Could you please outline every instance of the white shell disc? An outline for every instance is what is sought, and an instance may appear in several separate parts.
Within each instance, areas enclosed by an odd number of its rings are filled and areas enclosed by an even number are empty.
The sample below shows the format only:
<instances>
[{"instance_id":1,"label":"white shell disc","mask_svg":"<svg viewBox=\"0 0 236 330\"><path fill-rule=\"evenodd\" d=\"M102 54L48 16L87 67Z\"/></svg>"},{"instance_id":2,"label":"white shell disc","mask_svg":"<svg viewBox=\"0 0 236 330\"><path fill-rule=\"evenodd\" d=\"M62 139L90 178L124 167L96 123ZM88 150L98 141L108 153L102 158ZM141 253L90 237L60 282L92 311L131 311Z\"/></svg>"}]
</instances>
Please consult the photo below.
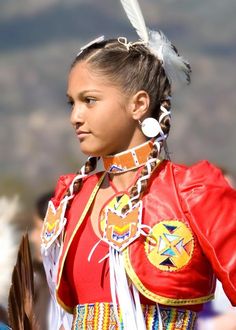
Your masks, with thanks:
<instances>
[{"instance_id":1,"label":"white shell disc","mask_svg":"<svg viewBox=\"0 0 236 330\"><path fill-rule=\"evenodd\" d=\"M161 128L159 122L155 119L151 117L149 117L145 119L144 120L142 123L141 128L144 135L150 138L156 137L161 131Z\"/></svg>"}]
</instances>

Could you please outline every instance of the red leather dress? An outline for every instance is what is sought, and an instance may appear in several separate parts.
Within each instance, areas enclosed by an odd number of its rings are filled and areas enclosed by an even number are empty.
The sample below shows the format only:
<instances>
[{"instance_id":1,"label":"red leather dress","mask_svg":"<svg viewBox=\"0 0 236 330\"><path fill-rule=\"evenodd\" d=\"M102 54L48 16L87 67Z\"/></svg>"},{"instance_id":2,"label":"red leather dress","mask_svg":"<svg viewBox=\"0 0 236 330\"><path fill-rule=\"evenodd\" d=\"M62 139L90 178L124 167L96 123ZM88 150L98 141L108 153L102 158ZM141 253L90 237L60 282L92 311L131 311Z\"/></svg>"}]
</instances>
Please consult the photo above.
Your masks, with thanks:
<instances>
[{"instance_id":1,"label":"red leather dress","mask_svg":"<svg viewBox=\"0 0 236 330\"><path fill-rule=\"evenodd\" d=\"M149 181L149 185L142 199L143 203L143 223L149 226L154 230L151 239L141 236L125 249L124 256L125 268L128 275L142 295L155 302L165 305L175 306L198 305L214 298L215 274L222 283L225 291L232 304L236 306L236 191L229 187L221 173L217 168L205 161L199 163L191 167L181 166L168 161L163 161L155 171ZM76 234L82 230L84 221L98 189L102 179L102 172L85 179L81 190L74 199L70 208L67 213L67 223L65 233L63 250L60 260L57 283L57 297L59 302L67 311L72 312L73 307L77 304L76 297L72 294L65 268L66 259ZM53 201L55 206L59 205L60 201L75 175L68 175L60 178Z\"/></svg>"}]
</instances>

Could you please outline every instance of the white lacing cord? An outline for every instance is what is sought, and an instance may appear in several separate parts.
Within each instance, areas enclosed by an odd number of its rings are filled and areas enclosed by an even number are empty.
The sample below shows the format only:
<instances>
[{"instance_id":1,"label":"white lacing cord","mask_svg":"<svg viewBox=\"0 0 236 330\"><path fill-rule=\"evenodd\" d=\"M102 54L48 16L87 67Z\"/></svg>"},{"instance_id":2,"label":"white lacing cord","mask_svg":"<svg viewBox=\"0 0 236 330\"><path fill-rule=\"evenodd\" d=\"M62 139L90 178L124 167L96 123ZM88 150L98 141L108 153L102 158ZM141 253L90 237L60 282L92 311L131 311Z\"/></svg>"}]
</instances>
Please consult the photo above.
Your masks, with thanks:
<instances>
[{"instance_id":1,"label":"white lacing cord","mask_svg":"<svg viewBox=\"0 0 236 330\"><path fill-rule=\"evenodd\" d=\"M95 243L95 244L91 250L88 257L88 262L90 262L93 254L95 251L97 247L102 240L101 238L99 241ZM98 261L98 263L101 263L102 262L110 256L110 252L108 252L105 256Z\"/></svg>"},{"instance_id":2,"label":"white lacing cord","mask_svg":"<svg viewBox=\"0 0 236 330\"><path fill-rule=\"evenodd\" d=\"M158 316L158 330L163 330L164 328L162 320L161 312L160 311L159 305L157 302L156 304Z\"/></svg>"},{"instance_id":3,"label":"white lacing cord","mask_svg":"<svg viewBox=\"0 0 236 330\"><path fill-rule=\"evenodd\" d=\"M159 124L161 122L164 117L169 116L170 118L171 114L171 110L167 110L162 104L160 107L161 112L162 111L163 112L159 118Z\"/></svg>"},{"instance_id":4,"label":"white lacing cord","mask_svg":"<svg viewBox=\"0 0 236 330\"><path fill-rule=\"evenodd\" d=\"M132 283L132 288L135 304L136 320L138 327L138 329L146 329L146 325L143 312L141 305L139 292L138 291L136 287Z\"/></svg>"},{"instance_id":5,"label":"white lacing cord","mask_svg":"<svg viewBox=\"0 0 236 330\"><path fill-rule=\"evenodd\" d=\"M120 329L120 323L117 306L117 301L116 290L117 286L116 281L115 269L114 265L115 265L114 253L112 253L112 247L109 247L109 257L110 255L109 262L110 280L110 285L112 301L113 305L114 313L117 323L119 326Z\"/></svg>"},{"instance_id":6,"label":"white lacing cord","mask_svg":"<svg viewBox=\"0 0 236 330\"><path fill-rule=\"evenodd\" d=\"M69 187L70 196L68 197L67 195L65 198L67 197L68 199L69 200L74 198L74 191L73 193L74 184L76 181L84 178L88 176L90 176L102 170L102 168L100 169L98 165L100 158L99 156L97 159L97 161L96 168L92 171L87 174L85 172L85 166L84 164L80 170L80 173L75 176L71 183ZM89 155L88 160L94 157L90 156Z\"/></svg>"},{"instance_id":7,"label":"white lacing cord","mask_svg":"<svg viewBox=\"0 0 236 330\"><path fill-rule=\"evenodd\" d=\"M137 199L139 198L142 186L142 181L149 179L151 175L152 171L151 164L155 162L155 163L159 162L157 158L150 158L146 163L147 169L148 171L147 175L140 177L137 181L137 194L131 198L128 204L131 209L132 207L132 202ZM158 151L158 155L159 155L161 151L161 147L160 142L161 142L167 139L168 135L163 132L161 128L160 124L164 117L172 115L171 114L171 110L168 110L163 106L161 104L160 109L163 112L160 117L158 122L159 126L160 136L155 139L154 144L155 145L156 145ZM166 98L168 99L172 98L170 97Z\"/></svg>"},{"instance_id":8,"label":"white lacing cord","mask_svg":"<svg viewBox=\"0 0 236 330\"><path fill-rule=\"evenodd\" d=\"M93 254L95 251L95 250L102 240L100 239L99 241L95 243L95 244L91 250L88 257L88 262L92 261L91 260L91 258Z\"/></svg>"},{"instance_id":9,"label":"white lacing cord","mask_svg":"<svg viewBox=\"0 0 236 330\"><path fill-rule=\"evenodd\" d=\"M128 51L129 51L132 46L140 44L146 44L142 41L132 42L128 42L127 38L125 37L118 37L118 39L117 39L119 43L125 46Z\"/></svg>"},{"instance_id":10,"label":"white lacing cord","mask_svg":"<svg viewBox=\"0 0 236 330\"><path fill-rule=\"evenodd\" d=\"M146 237L150 236L152 233L152 228L150 226L143 224L141 224L140 229L141 227L140 234ZM149 232L145 232L144 229L147 229L148 231Z\"/></svg>"},{"instance_id":11,"label":"white lacing cord","mask_svg":"<svg viewBox=\"0 0 236 330\"><path fill-rule=\"evenodd\" d=\"M79 174L75 176L69 187L70 195L70 197L73 196L72 199L74 196L73 189L75 181L76 181L83 178L87 176L87 174L85 174L85 164L81 169Z\"/></svg>"},{"instance_id":12,"label":"white lacing cord","mask_svg":"<svg viewBox=\"0 0 236 330\"><path fill-rule=\"evenodd\" d=\"M144 319L141 323L140 321L143 317L143 313L139 313L141 307L139 307L140 301L138 304L138 297L136 297L137 301L135 302L132 296L129 286L127 276L125 270L123 258L122 253L118 252L111 247L110 250L111 254L110 259L110 281L112 300L114 308L114 312L118 321L119 328L121 328L119 317L117 309L117 301L120 308L123 323L122 328L128 330L146 330Z\"/></svg>"},{"instance_id":13,"label":"white lacing cord","mask_svg":"<svg viewBox=\"0 0 236 330\"><path fill-rule=\"evenodd\" d=\"M158 159L154 158L150 158L146 163L147 168L148 172L146 175L142 176L138 179L136 185L137 183L137 194L130 199L128 204L131 210L132 206L132 202L138 198L139 198L142 187L142 181L143 181L150 178L152 170L151 165L153 162L157 163Z\"/></svg>"},{"instance_id":14,"label":"white lacing cord","mask_svg":"<svg viewBox=\"0 0 236 330\"><path fill-rule=\"evenodd\" d=\"M114 313L119 329L131 330L146 330L145 321L141 305L139 293L136 287L132 283L132 289L133 295L131 294L123 260L122 253L118 252L114 248L110 246L109 249L109 253L100 260L99 263L108 257L109 257L110 284L110 287ZM91 251L88 259L91 260L91 256L98 245L101 241L100 239L96 244ZM118 308L118 304L119 305L121 316L121 320L119 317ZM143 225L143 228L147 228L151 230L150 226ZM143 231L143 235L147 236L150 234Z\"/></svg>"},{"instance_id":15,"label":"white lacing cord","mask_svg":"<svg viewBox=\"0 0 236 330\"><path fill-rule=\"evenodd\" d=\"M119 316L117 309L117 301L119 304L124 325L124 329L141 330L146 330L145 321L141 305L139 293L136 287L132 283L132 288L133 296L131 293L129 286L122 253L117 251L112 247L110 245L109 249L110 275L110 283L112 300L114 308L114 312L119 325L120 326ZM140 233L146 237L150 235L152 230L150 226L142 224L140 229ZM145 232L144 229L148 229L148 232Z\"/></svg>"},{"instance_id":16,"label":"white lacing cord","mask_svg":"<svg viewBox=\"0 0 236 330\"><path fill-rule=\"evenodd\" d=\"M162 121L164 117L168 116L170 120L171 118L171 109L167 110L162 104L160 108L160 109L163 113L161 115L159 119L159 123L160 122ZM166 139L167 141L167 134L163 140L163 144L165 155L168 160L170 160L170 155L168 149ZM170 96L166 98L166 100L170 100L171 98Z\"/></svg>"},{"instance_id":17,"label":"white lacing cord","mask_svg":"<svg viewBox=\"0 0 236 330\"><path fill-rule=\"evenodd\" d=\"M102 258L99 263L109 257L110 284L111 294L114 313L119 329L123 329L123 327L120 322L118 310L118 303L120 308L124 329L127 329L139 330L136 323L136 317L135 308L133 304L132 296L131 296L125 271L121 255L113 247L109 246L109 253ZM90 261L93 254L99 243L103 240L99 240L93 247L88 257L88 261ZM145 330L145 328L141 328L140 330Z\"/></svg>"}]
</instances>

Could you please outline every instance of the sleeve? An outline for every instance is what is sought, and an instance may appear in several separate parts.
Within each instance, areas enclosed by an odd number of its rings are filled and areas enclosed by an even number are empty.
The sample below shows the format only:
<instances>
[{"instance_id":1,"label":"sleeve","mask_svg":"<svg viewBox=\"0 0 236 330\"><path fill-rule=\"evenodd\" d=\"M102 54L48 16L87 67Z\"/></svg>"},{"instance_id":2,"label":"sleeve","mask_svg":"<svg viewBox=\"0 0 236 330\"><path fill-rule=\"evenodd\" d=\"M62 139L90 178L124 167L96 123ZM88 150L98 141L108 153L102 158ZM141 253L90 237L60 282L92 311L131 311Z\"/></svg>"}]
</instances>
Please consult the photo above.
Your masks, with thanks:
<instances>
[{"instance_id":1,"label":"sleeve","mask_svg":"<svg viewBox=\"0 0 236 330\"><path fill-rule=\"evenodd\" d=\"M193 166L186 170L184 175L179 178L178 186L184 211L189 221L192 228L197 236L202 249L210 262L217 277L222 283L225 292L232 304L236 306L236 190L229 186L220 170L205 160Z\"/></svg>"}]
</instances>

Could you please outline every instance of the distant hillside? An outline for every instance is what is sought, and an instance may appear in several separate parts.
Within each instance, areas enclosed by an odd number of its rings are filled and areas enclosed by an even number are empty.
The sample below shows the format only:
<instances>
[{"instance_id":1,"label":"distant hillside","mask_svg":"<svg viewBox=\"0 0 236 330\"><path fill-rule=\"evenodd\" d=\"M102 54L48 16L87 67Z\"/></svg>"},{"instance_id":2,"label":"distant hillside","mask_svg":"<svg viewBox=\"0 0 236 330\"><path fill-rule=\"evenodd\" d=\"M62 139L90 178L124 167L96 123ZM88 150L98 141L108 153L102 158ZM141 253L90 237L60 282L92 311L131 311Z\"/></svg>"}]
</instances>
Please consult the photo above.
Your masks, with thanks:
<instances>
[{"instance_id":1,"label":"distant hillside","mask_svg":"<svg viewBox=\"0 0 236 330\"><path fill-rule=\"evenodd\" d=\"M1 92L0 105L0 136L2 141L0 146L1 162L0 191L28 191L33 195L51 185L60 173L76 170L82 162L78 144L70 127L65 95L69 66L75 55L84 43L99 35L114 36L127 35L132 41L137 38L122 10L118 0L53 0L49 1L17 0L0 1L0 88ZM190 60L193 70L192 85L175 94L173 100L173 116L172 129L169 140L172 157L175 161L192 163L202 157L227 167L236 174L236 156L235 152L236 130L236 98L235 94L236 80L235 57L236 53L235 32L236 0L217 0L140 0L146 20L151 28L161 28L177 46L181 54Z\"/></svg>"},{"instance_id":2,"label":"distant hillside","mask_svg":"<svg viewBox=\"0 0 236 330\"><path fill-rule=\"evenodd\" d=\"M60 41L61 42L75 39L82 40L99 33L111 35L132 31L119 2L114 0L101 0L98 2L94 0L85 1L77 0L54 0L49 2L45 0L38 2L31 0L9 0L0 3L0 50L6 52L10 50L15 50L35 47L47 43ZM225 46L223 54L235 51L235 24L234 20L236 12L236 2L233 0L226 0L223 2L219 0L177 0L162 1L155 0L143 1L141 3L148 25L154 28L160 28L171 34L171 37L185 41L186 47L189 43L193 49L196 43L206 47L206 50L210 50L214 53L218 51L221 45ZM226 49L227 44L230 49ZM228 44L232 41L232 45ZM108 6L108 3L113 5Z\"/></svg>"}]
</instances>

